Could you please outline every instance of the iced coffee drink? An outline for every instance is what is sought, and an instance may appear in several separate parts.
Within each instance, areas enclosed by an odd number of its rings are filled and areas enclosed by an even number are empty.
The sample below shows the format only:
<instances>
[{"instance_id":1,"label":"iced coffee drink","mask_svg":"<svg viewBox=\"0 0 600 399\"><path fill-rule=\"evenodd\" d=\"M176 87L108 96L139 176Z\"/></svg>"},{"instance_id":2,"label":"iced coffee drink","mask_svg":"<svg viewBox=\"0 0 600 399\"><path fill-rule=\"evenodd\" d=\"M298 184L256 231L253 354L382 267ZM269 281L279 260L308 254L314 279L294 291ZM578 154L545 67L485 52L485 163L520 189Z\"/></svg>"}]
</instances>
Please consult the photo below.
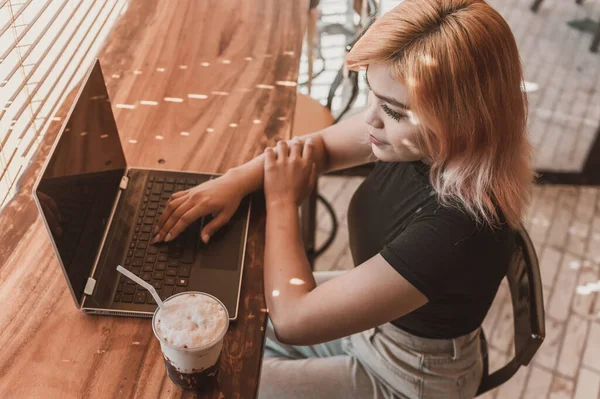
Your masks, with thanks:
<instances>
[{"instance_id":1,"label":"iced coffee drink","mask_svg":"<svg viewBox=\"0 0 600 399\"><path fill-rule=\"evenodd\" d=\"M184 389L191 389L198 390L211 383L216 376L224 337L228 328L229 318L227 310L220 300L208 294L197 292L185 292L170 297L164 302L165 306L155 312L153 319L153 331L160 342L168 374L172 381Z\"/></svg>"}]
</instances>

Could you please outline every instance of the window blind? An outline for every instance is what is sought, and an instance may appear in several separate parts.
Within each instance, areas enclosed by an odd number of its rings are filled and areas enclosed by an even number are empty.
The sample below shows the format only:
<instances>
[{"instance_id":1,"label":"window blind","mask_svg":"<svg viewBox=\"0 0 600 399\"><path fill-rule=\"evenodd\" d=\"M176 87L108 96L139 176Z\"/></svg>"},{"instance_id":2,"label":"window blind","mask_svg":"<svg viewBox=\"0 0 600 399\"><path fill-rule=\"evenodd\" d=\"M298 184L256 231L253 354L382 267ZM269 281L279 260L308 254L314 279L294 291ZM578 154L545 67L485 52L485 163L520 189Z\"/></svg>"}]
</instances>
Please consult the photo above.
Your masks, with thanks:
<instances>
[{"instance_id":1,"label":"window blind","mask_svg":"<svg viewBox=\"0 0 600 399\"><path fill-rule=\"evenodd\" d=\"M59 121L54 115L67 95L81 79L98 53L120 14L125 10L126 0L0 0L0 211L16 193L18 180L28 165L50 123Z\"/></svg>"}]
</instances>

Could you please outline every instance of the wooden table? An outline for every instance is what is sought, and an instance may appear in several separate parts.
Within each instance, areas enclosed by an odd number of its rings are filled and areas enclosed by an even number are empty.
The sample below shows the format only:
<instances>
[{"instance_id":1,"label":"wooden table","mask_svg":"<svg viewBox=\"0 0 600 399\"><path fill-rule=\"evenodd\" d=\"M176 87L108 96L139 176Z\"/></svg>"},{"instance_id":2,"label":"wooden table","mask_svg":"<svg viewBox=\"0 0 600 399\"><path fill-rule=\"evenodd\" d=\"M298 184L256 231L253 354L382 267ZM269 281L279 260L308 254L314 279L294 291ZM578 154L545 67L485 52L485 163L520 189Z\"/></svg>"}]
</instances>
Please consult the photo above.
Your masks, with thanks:
<instances>
[{"instance_id":1,"label":"wooden table","mask_svg":"<svg viewBox=\"0 0 600 399\"><path fill-rule=\"evenodd\" d=\"M131 2L108 39L100 57L128 162L134 166L221 173L252 158L278 139L290 137L302 40L309 1L253 0L181 0L177 1L137 0ZM23 177L17 197L0 215L0 398L114 398L118 397L163 398L194 397L194 393L181 391L168 379L158 343L153 336L149 319L88 316L76 309L31 196L31 188L62 122L55 122L51 126L30 167ZM252 398L257 394L266 318L262 279L264 240L264 211L258 195L253 210L244 275L239 319L230 327L220 365L219 387L204 398ZM77 87L63 105L58 116L64 119L73 99ZM134 105L125 108L117 104Z\"/></svg>"}]
</instances>

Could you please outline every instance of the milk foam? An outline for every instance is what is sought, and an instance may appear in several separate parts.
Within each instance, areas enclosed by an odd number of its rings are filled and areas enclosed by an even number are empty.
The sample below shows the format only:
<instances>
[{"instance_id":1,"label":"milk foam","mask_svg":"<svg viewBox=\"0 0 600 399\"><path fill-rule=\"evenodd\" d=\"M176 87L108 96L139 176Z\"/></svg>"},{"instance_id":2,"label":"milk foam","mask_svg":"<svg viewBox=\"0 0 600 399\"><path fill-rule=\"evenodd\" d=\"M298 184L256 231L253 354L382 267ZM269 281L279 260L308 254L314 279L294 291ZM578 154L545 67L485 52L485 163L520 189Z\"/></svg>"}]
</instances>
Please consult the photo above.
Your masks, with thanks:
<instances>
[{"instance_id":1,"label":"milk foam","mask_svg":"<svg viewBox=\"0 0 600 399\"><path fill-rule=\"evenodd\" d=\"M180 373L187 374L201 372L217 364L223 345L223 339L229 323L228 315L223 305L213 297L202 293L190 292L174 296L166 302L164 309L157 309L153 319L153 326L155 334L160 342L165 361L169 363Z\"/></svg>"},{"instance_id":2,"label":"milk foam","mask_svg":"<svg viewBox=\"0 0 600 399\"><path fill-rule=\"evenodd\" d=\"M184 349L189 348L198 348L213 343L221 336L228 325L228 317L222 305L210 296L190 293L185 295L179 295L166 302L164 308L159 310L156 316L155 329L161 341L178 348Z\"/></svg>"}]
</instances>

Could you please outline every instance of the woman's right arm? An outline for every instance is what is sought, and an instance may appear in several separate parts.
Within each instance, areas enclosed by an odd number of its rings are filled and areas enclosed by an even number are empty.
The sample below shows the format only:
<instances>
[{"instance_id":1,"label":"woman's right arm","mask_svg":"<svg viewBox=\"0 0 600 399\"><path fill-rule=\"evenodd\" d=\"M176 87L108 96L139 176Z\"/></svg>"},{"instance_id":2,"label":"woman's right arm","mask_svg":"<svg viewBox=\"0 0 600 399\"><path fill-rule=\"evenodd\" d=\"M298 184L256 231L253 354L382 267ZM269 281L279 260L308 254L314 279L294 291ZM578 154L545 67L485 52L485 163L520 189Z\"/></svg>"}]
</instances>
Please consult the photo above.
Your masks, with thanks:
<instances>
[{"instance_id":1,"label":"woman's right arm","mask_svg":"<svg viewBox=\"0 0 600 399\"><path fill-rule=\"evenodd\" d=\"M371 162L375 160L368 137L367 126L364 120L364 111L354 116L320 131L310 134L298 137L302 144L310 138L313 144L317 175L328 172L347 168ZM242 186L246 195L263 187L264 163L265 156L263 154L236 168L231 169L225 174Z\"/></svg>"},{"instance_id":2,"label":"woman's right arm","mask_svg":"<svg viewBox=\"0 0 600 399\"><path fill-rule=\"evenodd\" d=\"M215 218L204 227L201 233L202 239L205 243L225 224L230 220L244 196L262 188L263 184L265 155L261 155L238 167L230 169L222 176L185 191L176 193L172 196L159 221L154 242L173 240L192 223L204 215L213 214ZM317 174L359 165L374 161L363 112L323 130L297 138L303 143L310 138L313 143L313 151Z\"/></svg>"}]
</instances>

